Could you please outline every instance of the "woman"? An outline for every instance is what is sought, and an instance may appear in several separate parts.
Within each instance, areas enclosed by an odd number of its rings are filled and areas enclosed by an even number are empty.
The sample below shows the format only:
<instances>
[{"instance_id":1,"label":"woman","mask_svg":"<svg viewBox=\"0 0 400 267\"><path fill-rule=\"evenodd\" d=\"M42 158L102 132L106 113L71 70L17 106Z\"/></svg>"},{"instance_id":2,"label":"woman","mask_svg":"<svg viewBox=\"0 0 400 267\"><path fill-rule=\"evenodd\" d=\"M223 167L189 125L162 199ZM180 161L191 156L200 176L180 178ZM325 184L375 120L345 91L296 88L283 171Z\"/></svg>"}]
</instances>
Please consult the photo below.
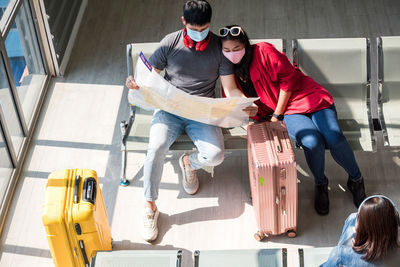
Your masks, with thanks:
<instances>
[{"instance_id":1,"label":"woman","mask_svg":"<svg viewBox=\"0 0 400 267\"><path fill-rule=\"evenodd\" d=\"M350 215L346 220L338 245L332 250L327 261L321 265L322 267L345 266L355 266L359 267L370 266L400 266L400 260L399 239L398 233L399 229L399 216L392 201L388 198L382 195L374 195L367 198L360 206L358 212Z\"/></svg>"},{"instance_id":2,"label":"woman","mask_svg":"<svg viewBox=\"0 0 400 267\"><path fill-rule=\"evenodd\" d=\"M356 207L365 199L364 181L352 151L338 124L337 116L332 96L322 87L309 77L304 75L300 70L292 66L286 56L275 49L273 45L263 42L251 46L248 38L242 27L235 25L220 28L219 34L222 41L223 54L234 64L238 85L247 96L258 95L262 103L274 111L271 121L283 120L286 124L290 137L303 147L307 163L315 179L315 210L319 215L329 214L328 180L324 173L325 159L325 147L329 149L335 161L346 170L349 175L347 185L353 196L353 201ZM230 92L225 92L228 97Z\"/></svg>"}]
</instances>

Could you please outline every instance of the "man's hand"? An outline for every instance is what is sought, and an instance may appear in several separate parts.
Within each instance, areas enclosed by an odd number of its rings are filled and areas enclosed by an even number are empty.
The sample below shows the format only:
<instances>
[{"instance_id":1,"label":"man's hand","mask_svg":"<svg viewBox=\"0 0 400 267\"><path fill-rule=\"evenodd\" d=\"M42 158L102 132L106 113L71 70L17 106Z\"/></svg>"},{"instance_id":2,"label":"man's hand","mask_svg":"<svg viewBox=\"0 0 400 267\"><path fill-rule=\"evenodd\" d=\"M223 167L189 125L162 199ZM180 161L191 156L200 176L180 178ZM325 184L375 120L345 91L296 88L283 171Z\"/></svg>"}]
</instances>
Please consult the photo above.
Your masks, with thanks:
<instances>
[{"instance_id":1,"label":"man's hand","mask_svg":"<svg viewBox=\"0 0 400 267\"><path fill-rule=\"evenodd\" d=\"M126 80L126 84L125 85L130 89L134 89L138 90L139 88L139 87L136 83L133 77L134 76L129 75L131 76L128 76Z\"/></svg>"},{"instance_id":2,"label":"man's hand","mask_svg":"<svg viewBox=\"0 0 400 267\"><path fill-rule=\"evenodd\" d=\"M258 107L257 105L253 103L253 104L243 109L243 111L247 113L249 117L255 116L256 115L258 111Z\"/></svg>"}]
</instances>

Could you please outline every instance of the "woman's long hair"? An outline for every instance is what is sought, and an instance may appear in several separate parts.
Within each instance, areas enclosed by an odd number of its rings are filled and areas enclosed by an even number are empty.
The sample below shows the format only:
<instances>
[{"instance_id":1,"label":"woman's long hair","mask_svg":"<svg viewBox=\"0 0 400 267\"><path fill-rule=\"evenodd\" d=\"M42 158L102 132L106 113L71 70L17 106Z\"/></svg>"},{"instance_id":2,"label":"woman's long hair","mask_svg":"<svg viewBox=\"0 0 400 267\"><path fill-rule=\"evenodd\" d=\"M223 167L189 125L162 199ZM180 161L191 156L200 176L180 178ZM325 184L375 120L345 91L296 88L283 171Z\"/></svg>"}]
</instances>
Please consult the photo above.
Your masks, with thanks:
<instances>
[{"instance_id":1,"label":"woman's long hair","mask_svg":"<svg viewBox=\"0 0 400 267\"><path fill-rule=\"evenodd\" d=\"M353 250L359 253L363 253L363 259L369 262L380 260L387 256L390 251L399 246L398 241L398 230L399 224L397 211L390 201L382 197L374 197L367 200L360 208L358 215L355 240L354 239Z\"/></svg>"},{"instance_id":2,"label":"woman's long hair","mask_svg":"<svg viewBox=\"0 0 400 267\"><path fill-rule=\"evenodd\" d=\"M230 32L224 37L221 37L221 41L232 40L236 40L245 45L245 54L240 63L236 64L235 65L235 72L236 76L244 82L246 83L251 81L250 79L250 75L249 70L250 64L253 58L253 51L252 46L251 46L247 35L243 29L238 25L231 25L227 26L224 26L229 29L236 26L241 28L242 29L239 35L237 36L232 36Z\"/></svg>"}]
</instances>

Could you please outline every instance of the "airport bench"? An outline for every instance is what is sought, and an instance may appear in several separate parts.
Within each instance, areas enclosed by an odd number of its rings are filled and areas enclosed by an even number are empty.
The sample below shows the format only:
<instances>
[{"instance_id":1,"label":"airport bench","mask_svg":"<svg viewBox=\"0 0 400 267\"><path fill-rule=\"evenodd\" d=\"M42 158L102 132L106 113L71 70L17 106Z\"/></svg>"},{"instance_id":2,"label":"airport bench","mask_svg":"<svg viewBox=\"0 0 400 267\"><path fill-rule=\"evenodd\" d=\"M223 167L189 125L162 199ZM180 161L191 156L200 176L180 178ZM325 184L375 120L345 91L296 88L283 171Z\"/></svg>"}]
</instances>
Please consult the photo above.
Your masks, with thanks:
<instances>
[{"instance_id":1,"label":"airport bench","mask_svg":"<svg viewBox=\"0 0 400 267\"><path fill-rule=\"evenodd\" d=\"M128 121L122 121L120 125L122 137L121 142L122 159L121 170L121 179L120 184L124 186L130 185L126 177L127 151L143 152L147 151L149 138L149 133L151 122L153 112L145 111L130 104L130 116ZM127 45L127 59L128 75L133 75L137 60L137 59L141 51L149 59L154 50L158 47L159 43L153 43L136 43ZM247 133L242 127L237 127L235 128L224 128L223 131L225 147L225 150L243 150L247 149ZM170 148L171 151L189 151L195 149L194 144L186 134L182 134ZM280 39L256 39L251 41L251 43L261 42L263 41L271 43L280 51L284 51L284 40ZM220 96L220 85L218 82L215 90L217 90L216 94ZM164 75L162 71L160 75Z\"/></svg>"},{"instance_id":2,"label":"airport bench","mask_svg":"<svg viewBox=\"0 0 400 267\"><path fill-rule=\"evenodd\" d=\"M342 130L352 148L356 150L372 151L376 151L376 138L373 125L371 113L371 86L370 79L371 75L370 60L370 41L366 38L330 38L328 39L298 39L292 41L293 64L297 64L302 72L311 77L329 91L333 96L338 116L339 123Z\"/></svg>"},{"instance_id":3,"label":"airport bench","mask_svg":"<svg viewBox=\"0 0 400 267\"><path fill-rule=\"evenodd\" d=\"M377 37L378 77L378 116L381 122L384 141L384 147L400 147L400 66L400 36L395 36L391 37Z\"/></svg>"},{"instance_id":4,"label":"airport bench","mask_svg":"<svg viewBox=\"0 0 400 267\"><path fill-rule=\"evenodd\" d=\"M220 250L198 251L198 250L194 252L194 267L209 267L213 266L224 267L244 267L242 266L251 267L267 266L270 267L287 267L287 248L280 248L274 249L270 249L259 249L237 250Z\"/></svg>"},{"instance_id":5,"label":"airport bench","mask_svg":"<svg viewBox=\"0 0 400 267\"><path fill-rule=\"evenodd\" d=\"M182 259L182 250L120 250L118 251L98 251L95 256L91 261L90 267L137 267L141 266L146 267L180 267Z\"/></svg>"},{"instance_id":6,"label":"airport bench","mask_svg":"<svg viewBox=\"0 0 400 267\"><path fill-rule=\"evenodd\" d=\"M302 267L317 267L319 266L327 260L331 251L332 251L333 247L322 247L318 248L302 248L298 249L299 259L299 266Z\"/></svg>"}]
</instances>

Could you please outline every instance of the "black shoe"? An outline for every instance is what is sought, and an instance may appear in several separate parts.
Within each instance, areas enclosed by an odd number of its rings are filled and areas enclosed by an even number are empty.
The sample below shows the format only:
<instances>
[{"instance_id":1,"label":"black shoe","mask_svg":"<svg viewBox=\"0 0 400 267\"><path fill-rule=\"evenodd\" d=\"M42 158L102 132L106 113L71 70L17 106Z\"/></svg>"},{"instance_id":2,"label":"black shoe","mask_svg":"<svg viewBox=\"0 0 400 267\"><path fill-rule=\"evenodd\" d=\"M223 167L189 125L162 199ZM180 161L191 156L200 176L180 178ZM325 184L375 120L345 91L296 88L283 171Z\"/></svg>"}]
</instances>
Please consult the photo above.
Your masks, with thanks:
<instances>
[{"instance_id":1,"label":"black shoe","mask_svg":"<svg viewBox=\"0 0 400 267\"><path fill-rule=\"evenodd\" d=\"M352 181L350 177L349 177L347 182L347 186L353 196L353 201L354 205L358 208L359 206L366 197L364 185L363 177L358 181L356 182Z\"/></svg>"},{"instance_id":2,"label":"black shoe","mask_svg":"<svg viewBox=\"0 0 400 267\"><path fill-rule=\"evenodd\" d=\"M316 212L320 215L325 215L329 213L329 203L328 188L328 184L324 184L326 185L315 185L315 200L314 205Z\"/></svg>"}]
</instances>

